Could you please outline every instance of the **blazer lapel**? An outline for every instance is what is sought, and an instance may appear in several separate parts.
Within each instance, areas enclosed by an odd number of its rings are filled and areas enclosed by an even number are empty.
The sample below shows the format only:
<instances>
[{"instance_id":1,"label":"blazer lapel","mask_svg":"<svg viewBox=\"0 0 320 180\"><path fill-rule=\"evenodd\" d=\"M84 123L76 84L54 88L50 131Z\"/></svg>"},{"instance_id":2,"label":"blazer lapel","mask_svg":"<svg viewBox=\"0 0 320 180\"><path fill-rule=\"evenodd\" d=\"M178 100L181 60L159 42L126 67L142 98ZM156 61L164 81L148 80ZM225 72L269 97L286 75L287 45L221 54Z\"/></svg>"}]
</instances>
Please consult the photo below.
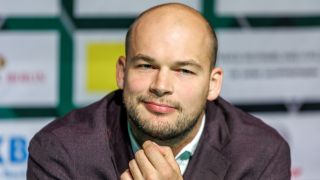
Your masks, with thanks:
<instances>
[{"instance_id":1,"label":"blazer lapel","mask_svg":"<svg viewBox=\"0 0 320 180\"><path fill-rule=\"evenodd\" d=\"M220 180L224 179L225 176L230 165L231 164L229 160L224 157L220 152L210 145L208 144L203 144L203 147L200 147L198 152L196 152L194 156L191 157L190 162L186 171L184 175L184 179L188 179L215 180Z\"/></svg>"},{"instance_id":2,"label":"blazer lapel","mask_svg":"<svg viewBox=\"0 0 320 180\"><path fill-rule=\"evenodd\" d=\"M129 136L127 130L127 123L126 114L127 114L122 102L122 95L120 91L117 91L114 96L111 102L107 106L107 113L106 117L110 119L107 120L107 133L106 131L107 140L110 145L110 153L113 163L113 165L116 170L119 179L121 174L128 168L129 161L134 157L131 146Z\"/></svg>"},{"instance_id":3,"label":"blazer lapel","mask_svg":"<svg viewBox=\"0 0 320 180\"><path fill-rule=\"evenodd\" d=\"M224 179L231 164L230 160L224 156L222 152L225 145L229 142L230 138L229 129L226 123L225 117L223 111L213 102L208 102L207 104L206 121L205 128L197 148L194 154L191 158L188 166L184 175L185 180L186 179L216 180Z\"/></svg>"}]
</instances>

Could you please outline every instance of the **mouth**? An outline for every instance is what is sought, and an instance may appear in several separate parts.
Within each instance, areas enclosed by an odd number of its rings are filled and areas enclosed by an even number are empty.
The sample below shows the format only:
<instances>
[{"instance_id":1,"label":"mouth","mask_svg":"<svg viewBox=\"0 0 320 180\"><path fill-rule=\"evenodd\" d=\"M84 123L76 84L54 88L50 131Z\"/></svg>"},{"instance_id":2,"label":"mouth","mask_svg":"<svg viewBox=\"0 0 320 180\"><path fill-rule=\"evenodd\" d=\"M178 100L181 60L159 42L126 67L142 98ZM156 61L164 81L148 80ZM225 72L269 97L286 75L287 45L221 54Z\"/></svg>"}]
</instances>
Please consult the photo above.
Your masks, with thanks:
<instances>
[{"instance_id":1,"label":"mouth","mask_svg":"<svg viewBox=\"0 0 320 180\"><path fill-rule=\"evenodd\" d=\"M154 102L150 101L145 101L147 102L143 102L146 109L151 112L153 113L160 114L166 114L174 112L176 109L175 107L170 105L159 103Z\"/></svg>"}]
</instances>

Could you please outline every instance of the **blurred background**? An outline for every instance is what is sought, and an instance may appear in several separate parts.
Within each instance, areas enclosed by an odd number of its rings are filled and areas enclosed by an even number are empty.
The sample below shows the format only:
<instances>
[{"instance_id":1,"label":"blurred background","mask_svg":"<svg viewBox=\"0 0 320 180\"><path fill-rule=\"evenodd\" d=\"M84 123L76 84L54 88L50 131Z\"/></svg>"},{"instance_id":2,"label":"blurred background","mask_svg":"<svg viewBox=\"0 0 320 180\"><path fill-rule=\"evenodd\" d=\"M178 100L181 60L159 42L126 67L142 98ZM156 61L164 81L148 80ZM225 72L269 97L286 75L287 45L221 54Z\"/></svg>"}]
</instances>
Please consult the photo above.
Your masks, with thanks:
<instances>
[{"instance_id":1,"label":"blurred background","mask_svg":"<svg viewBox=\"0 0 320 180\"><path fill-rule=\"evenodd\" d=\"M140 12L157 4L175 1L157 0L49 0L0 0L0 180L25 179L26 166L28 154L27 149L29 141L34 134L47 123L75 108L82 107L99 99L116 88L115 77L115 64L119 55L124 55L124 41L126 30ZM292 180L320 180L320 174L320 108L320 1L314 0L186 0L182 2L200 11L214 27L218 34L219 44L218 66L222 67L225 72L222 96L240 108L259 117L277 129L290 144L292 161Z\"/></svg>"}]
</instances>

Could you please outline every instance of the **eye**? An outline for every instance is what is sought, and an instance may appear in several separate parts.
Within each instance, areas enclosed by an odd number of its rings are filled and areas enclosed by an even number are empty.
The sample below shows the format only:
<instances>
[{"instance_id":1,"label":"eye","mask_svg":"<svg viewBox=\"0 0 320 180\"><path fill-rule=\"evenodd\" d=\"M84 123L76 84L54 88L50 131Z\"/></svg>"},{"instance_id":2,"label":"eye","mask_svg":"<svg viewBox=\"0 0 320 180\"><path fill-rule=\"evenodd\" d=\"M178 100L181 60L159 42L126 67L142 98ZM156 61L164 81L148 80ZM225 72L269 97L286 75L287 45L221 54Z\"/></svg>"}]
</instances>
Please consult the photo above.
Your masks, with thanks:
<instances>
[{"instance_id":1,"label":"eye","mask_svg":"<svg viewBox=\"0 0 320 180\"><path fill-rule=\"evenodd\" d=\"M136 67L140 69L153 69L153 66L149 64L138 64Z\"/></svg>"},{"instance_id":2,"label":"eye","mask_svg":"<svg viewBox=\"0 0 320 180\"><path fill-rule=\"evenodd\" d=\"M196 74L192 71L187 69L178 69L177 71L182 74L189 75L193 75Z\"/></svg>"}]
</instances>

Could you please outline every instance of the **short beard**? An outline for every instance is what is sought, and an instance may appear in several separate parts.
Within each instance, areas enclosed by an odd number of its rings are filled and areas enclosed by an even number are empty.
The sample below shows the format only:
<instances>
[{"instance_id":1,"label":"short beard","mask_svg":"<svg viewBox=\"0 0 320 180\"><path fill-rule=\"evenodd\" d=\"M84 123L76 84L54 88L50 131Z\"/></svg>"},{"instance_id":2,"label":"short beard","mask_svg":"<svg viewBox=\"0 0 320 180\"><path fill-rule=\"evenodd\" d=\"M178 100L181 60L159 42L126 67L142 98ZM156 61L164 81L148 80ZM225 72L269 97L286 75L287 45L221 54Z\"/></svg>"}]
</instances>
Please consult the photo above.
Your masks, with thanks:
<instances>
[{"instance_id":1,"label":"short beard","mask_svg":"<svg viewBox=\"0 0 320 180\"><path fill-rule=\"evenodd\" d=\"M128 116L131 122L139 132L138 131L139 135L148 136L142 138L147 138L152 140L175 143L179 141L188 135L188 134L196 125L198 121L202 114L205 104L200 108L198 112L190 114L183 113L182 109L179 103L167 101L159 98L157 100L161 102L164 102L173 106L177 109L180 113L174 123L160 122L156 124L147 120L142 117L137 108L137 105L139 103L145 100L155 99L157 98L151 96L146 97L141 95L134 98L134 97L129 97L124 94L124 101L127 111ZM135 100L137 100L137 104L135 105ZM160 113L158 116L162 116Z\"/></svg>"}]
</instances>

